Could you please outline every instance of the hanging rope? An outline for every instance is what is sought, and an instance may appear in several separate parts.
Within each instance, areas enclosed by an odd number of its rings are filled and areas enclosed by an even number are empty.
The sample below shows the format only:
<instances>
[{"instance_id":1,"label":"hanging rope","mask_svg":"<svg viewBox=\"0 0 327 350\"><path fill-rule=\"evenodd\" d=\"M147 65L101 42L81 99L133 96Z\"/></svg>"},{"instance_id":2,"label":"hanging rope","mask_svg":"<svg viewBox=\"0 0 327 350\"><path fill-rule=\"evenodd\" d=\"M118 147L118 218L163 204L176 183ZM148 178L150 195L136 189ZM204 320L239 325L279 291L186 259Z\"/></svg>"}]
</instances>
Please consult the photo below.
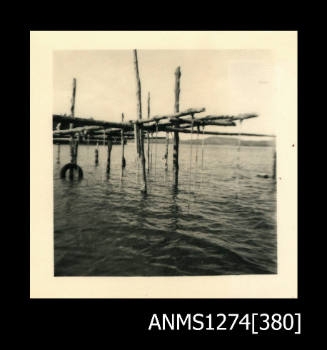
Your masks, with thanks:
<instances>
[{"instance_id":1,"label":"hanging rope","mask_svg":"<svg viewBox=\"0 0 327 350\"><path fill-rule=\"evenodd\" d=\"M60 162L60 144L58 140L57 149L57 164L61 163Z\"/></svg>"},{"instance_id":2,"label":"hanging rope","mask_svg":"<svg viewBox=\"0 0 327 350\"><path fill-rule=\"evenodd\" d=\"M190 150L190 175L191 177L192 163L192 158L193 142L193 121L192 119L191 130L191 138L190 147L191 145Z\"/></svg>"},{"instance_id":3,"label":"hanging rope","mask_svg":"<svg viewBox=\"0 0 327 350\"><path fill-rule=\"evenodd\" d=\"M202 142L202 151L201 149L202 153L201 166L202 171L203 170L204 160L204 133L205 127L203 124L202 129L203 134L202 137L203 135Z\"/></svg>"},{"instance_id":4,"label":"hanging rope","mask_svg":"<svg viewBox=\"0 0 327 350\"><path fill-rule=\"evenodd\" d=\"M156 133L155 140L156 138L155 147L155 174L156 176L156 171L157 155L157 150L158 134L158 121L156 121Z\"/></svg>"},{"instance_id":5,"label":"hanging rope","mask_svg":"<svg viewBox=\"0 0 327 350\"><path fill-rule=\"evenodd\" d=\"M196 132L197 130L195 149L196 147L195 167L197 170L198 162L198 144L200 129L199 125L197 125L197 127ZM197 182L197 177L196 179L197 172L194 172L193 179L193 184L196 188Z\"/></svg>"},{"instance_id":6,"label":"hanging rope","mask_svg":"<svg viewBox=\"0 0 327 350\"><path fill-rule=\"evenodd\" d=\"M151 158L150 157L151 149L150 144L151 138L151 134L148 130L147 135L147 143L148 141L147 145L148 149L147 152L148 168L148 173L150 170L150 165L151 167L150 160Z\"/></svg>"},{"instance_id":7,"label":"hanging rope","mask_svg":"<svg viewBox=\"0 0 327 350\"><path fill-rule=\"evenodd\" d=\"M198 140L199 142L200 127L201 126L197 125L197 135L196 150L196 160L195 158L196 162L196 166L198 163L198 147L199 143Z\"/></svg>"},{"instance_id":8,"label":"hanging rope","mask_svg":"<svg viewBox=\"0 0 327 350\"><path fill-rule=\"evenodd\" d=\"M238 136L238 155L237 159L238 157L237 164L237 169L240 170L240 160L241 144L241 139L242 125L242 121L244 120L240 120L240 126Z\"/></svg>"},{"instance_id":9,"label":"hanging rope","mask_svg":"<svg viewBox=\"0 0 327 350\"><path fill-rule=\"evenodd\" d=\"M151 132L150 137L150 141L151 139L150 144L151 144L150 151L151 167L152 169L153 155L152 157L153 153L153 148L152 150L153 146L153 132Z\"/></svg>"},{"instance_id":10,"label":"hanging rope","mask_svg":"<svg viewBox=\"0 0 327 350\"><path fill-rule=\"evenodd\" d=\"M190 151L190 157L189 174L189 194L188 209L190 208L191 194L191 189L192 171L192 155L193 137L193 125L194 127L193 114L192 116L191 133Z\"/></svg>"},{"instance_id":11,"label":"hanging rope","mask_svg":"<svg viewBox=\"0 0 327 350\"><path fill-rule=\"evenodd\" d=\"M89 151L90 153L89 147L89 143L90 135L87 131L87 134L84 136L86 136L87 148L87 157L89 160Z\"/></svg>"},{"instance_id":12,"label":"hanging rope","mask_svg":"<svg viewBox=\"0 0 327 350\"><path fill-rule=\"evenodd\" d=\"M201 188L203 178L204 162L204 131L205 127L206 126L202 125L202 134L201 151L201 173L200 186Z\"/></svg>"},{"instance_id":13,"label":"hanging rope","mask_svg":"<svg viewBox=\"0 0 327 350\"><path fill-rule=\"evenodd\" d=\"M139 175L140 167L138 155L138 146L139 148L138 144L139 140L138 139L138 134L139 133L135 132L135 137L134 135L135 143L137 144L136 148L137 146L137 151L135 155L136 172L136 183L138 187L139 185ZM137 131L140 132L140 130Z\"/></svg>"},{"instance_id":14,"label":"hanging rope","mask_svg":"<svg viewBox=\"0 0 327 350\"><path fill-rule=\"evenodd\" d=\"M166 147L165 152L163 158L164 161L165 159L165 170L168 170L168 160L169 144L169 132L166 132Z\"/></svg>"},{"instance_id":15,"label":"hanging rope","mask_svg":"<svg viewBox=\"0 0 327 350\"><path fill-rule=\"evenodd\" d=\"M99 152L98 147L99 149L99 142L97 139L96 143L95 154L95 165L98 165L99 159L98 161Z\"/></svg>"},{"instance_id":16,"label":"hanging rope","mask_svg":"<svg viewBox=\"0 0 327 350\"><path fill-rule=\"evenodd\" d=\"M239 194L239 187L240 169L240 161L241 143L241 135L240 135L242 131L242 122L243 120L241 118L240 123L240 124L238 136L238 141L237 158L237 164L236 181L236 190L237 188L236 198L238 198Z\"/></svg>"}]
</instances>

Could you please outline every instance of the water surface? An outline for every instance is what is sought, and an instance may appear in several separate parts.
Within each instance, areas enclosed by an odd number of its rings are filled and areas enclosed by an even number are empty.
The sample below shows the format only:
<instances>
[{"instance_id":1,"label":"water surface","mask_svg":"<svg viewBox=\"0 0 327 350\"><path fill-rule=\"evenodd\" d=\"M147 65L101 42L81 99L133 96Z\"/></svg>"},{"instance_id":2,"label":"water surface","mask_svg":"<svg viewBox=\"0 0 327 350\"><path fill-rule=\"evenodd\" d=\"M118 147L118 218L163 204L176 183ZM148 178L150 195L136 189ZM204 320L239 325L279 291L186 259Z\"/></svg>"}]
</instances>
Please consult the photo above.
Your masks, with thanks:
<instances>
[{"instance_id":1,"label":"water surface","mask_svg":"<svg viewBox=\"0 0 327 350\"><path fill-rule=\"evenodd\" d=\"M60 145L60 164L56 163L58 145L54 145L54 252L56 276L182 276L249 274L271 274L277 272L276 234L276 185L271 178L259 178L258 174L272 174L273 158L273 149L269 147L242 147L240 151L234 146L205 145L202 161L202 146L180 144L180 168L178 190L173 186L172 165L172 145L169 146L169 169L165 171L163 156L166 146L162 144L152 145L152 161L148 179L148 194L140 192L140 179L135 162L135 145L131 143L125 146L126 167L122 177L121 170L121 146L115 144L112 149L110 176L106 175L107 146L99 146L99 166L95 165L94 146L80 145L78 151L78 164L83 168L84 180L71 182L59 178L60 168L70 161L69 145Z\"/></svg>"}]
</instances>

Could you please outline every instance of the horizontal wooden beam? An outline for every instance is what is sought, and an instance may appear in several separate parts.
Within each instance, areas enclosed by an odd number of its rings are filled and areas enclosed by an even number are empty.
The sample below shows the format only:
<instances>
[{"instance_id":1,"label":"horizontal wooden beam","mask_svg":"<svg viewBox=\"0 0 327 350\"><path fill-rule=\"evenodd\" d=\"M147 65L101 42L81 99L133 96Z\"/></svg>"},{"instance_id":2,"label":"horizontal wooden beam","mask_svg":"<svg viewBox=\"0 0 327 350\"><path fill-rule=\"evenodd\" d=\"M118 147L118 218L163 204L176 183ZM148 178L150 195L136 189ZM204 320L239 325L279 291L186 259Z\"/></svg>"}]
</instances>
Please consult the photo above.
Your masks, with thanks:
<instances>
[{"instance_id":1,"label":"horizontal wooden beam","mask_svg":"<svg viewBox=\"0 0 327 350\"><path fill-rule=\"evenodd\" d=\"M218 122L213 121L203 122L198 123L198 125L211 126L236 126L236 123L232 121L227 121L229 120L225 121L222 120Z\"/></svg>"},{"instance_id":2,"label":"horizontal wooden beam","mask_svg":"<svg viewBox=\"0 0 327 350\"><path fill-rule=\"evenodd\" d=\"M251 114L240 114L236 116L222 115L208 115L199 119L203 120L228 120L232 121L237 120L243 120L258 117L258 115L253 113Z\"/></svg>"},{"instance_id":3,"label":"horizontal wooden beam","mask_svg":"<svg viewBox=\"0 0 327 350\"><path fill-rule=\"evenodd\" d=\"M176 121L180 123L181 124L185 124L183 123L189 124L185 127L191 127L193 121L193 125L196 126L208 125L221 126L236 126L236 123L232 121L228 120L221 120L217 122L218 121L204 120L195 119L192 121L191 119L185 120L187 119L177 119L177 118L173 120Z\"/></svg>"},{"instance_id":4,"label":"horizontal wooden beam","mask_svg":"<svg viewBox=\"0 0 327 350\"><path fill-rule=\"evenodd\" d=\"M191 130L186 130L191 126L192 120L181 118L187 116L188 116L205 111L203 107L202 109L190 109L177 113L160 117L154 117L148 120L136 121L131 121L127 123L104 121L87 118L72 117L60 115L53 115L53 121L56 123L68 123L73 122L76 127L74 129L54 130L53 135L68 135L86 131L94 135L99 134L100 136L103 132L107 135L118 133L122 130L133 136L134 131L133 124L136 122L140 124L144 124L159 120L156 118L169 119L170 121L166 123L146 125L141 126L143 130L149 132L155 132L157 129L161 132L166 132L178 131L184 133L191 133ZM219 115L206 115L208 116L193 119L193 125L196 126L200 125L227 126L235 126L234 120L242 120L257 117L257 114L242 114L235 116ZM210 131L205 131L204 134L212 135L249 136L260 136L275 137L275 135L236 133L229 133ZM197 133L197 129L192 132ZM100 130L104 127L104 131Z\"/></svg>"},{"instance_id":5,"label":"horizontal wooden beam","mask_svg":"<svg viewBox=\"0 0 327 350\"><path fill-rule=\"evenodd\" d=\"M145 123L157 122L164 119L170 119L179 118L184 116L191 115L203 112L205 111L205 108L197 109L193 109L191 108L184 111L178 113L166 115L158 115L146 120L138 121L138 123L147 124Z\"/></svg>"},{"instance_id":6,"label":"horizontal wooden beam","mask_svg":"<svg viewBox=\"0 0 327 350\"><path fill-rule=\"evenodd\" d=\"M78 127L70 129L65 129L61 130L59 129L53 130L53 135L66 135L87 131L92 131L96 130L101 129L101 127L95 126L84 126L82 127Z\"/></svg>"},{"instance_id":7,"label":"horizontal wooden beam","mask_svg":"<svg viewBox=\"0 0 327 350\"><path fill-rule=\"evenodd\" d=\"M74 123L74 126L100 126L106 128L118 128L126 130L133 130L133 126L132 123L127 123L115 122L96 120L89 118L72 117L60 115L53 115L53 120L55 123L72 122Z\"/></svg>"},{"instance_id":8,"label":"horizontal wooden beam","mask_svg":"<svg viewBox=\"0 0 327 350\"><path fill-rule=\"evenodd\" d=\"M119 133L120 136L121 128L109 128L107 129L97 130L92 133L94 134L98 134L100 135L105 133L106 134L110 134Z\"/></svg>"},{"instance_id":9,"label":"horizontal wooden beam","mask_svg":"<svg viewBox=\"0 0 327 350\"><path fill-rule=\"evenodd\" d=\"M269 134L262 134L242 133L236 133L238 132L232 133L224 132L206 131L200 131L199 134L213 135L217 135L236 136L247 136L266 137L276 137L275 135ZM196 129L192 131L187 129L181 128L166 127L166 131L172 131L170 132L177 131L183 133L192 133L196 134L198 133Z\"/></svg>"},{"instance_id":10,"label":"horizontal wooden beam","mask_svg":"<svg viewBox=\"0 0 327 350\"><path fill-rule=\"evenodd\" d=\"M161 124L167 126L176 126L181 127L182 124L192 124L193 119L193 125L197 126L198 125L204 125L227 126L236 126L234 121L247 119L259 116L255 114L241 114L236 116L222 115L208 115L204 117L195 117L191 119L189 118L183 118L180 116L177 118L172 116L169 123ZM183 111L184 117L189 115L185 115ZM216 120L220 120L216 122Z\"/></svg>"}]
</instances>

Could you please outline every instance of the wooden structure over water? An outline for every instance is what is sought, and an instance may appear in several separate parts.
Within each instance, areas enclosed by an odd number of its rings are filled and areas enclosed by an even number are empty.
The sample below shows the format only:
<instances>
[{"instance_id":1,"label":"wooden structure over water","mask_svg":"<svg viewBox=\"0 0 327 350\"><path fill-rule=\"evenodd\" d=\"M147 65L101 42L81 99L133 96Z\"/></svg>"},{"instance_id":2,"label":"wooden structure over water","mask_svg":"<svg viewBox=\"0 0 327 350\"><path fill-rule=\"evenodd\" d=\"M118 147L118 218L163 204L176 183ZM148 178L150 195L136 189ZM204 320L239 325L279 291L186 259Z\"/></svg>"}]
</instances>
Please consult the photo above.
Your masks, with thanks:
<instances>
[{"instance_id":1,"label":"wooden structure over water","mask_svg":"<svg viewBox=\"0 0 327 350\"><path fill-rule=\"evenodd\" d=\"M168 155L169 133L173 133L173 162L174 184L178 185L179 161L179 133L210 135L249 136L267 136L274 137L274 135L209 131L204 130L206 126L213 126L234 127L238 121L241 125L244 120L257 117L257 114L249 113L237 115L200 115L205 112L205 108L191 108L180 111L180 92L181 70L178 66L175 72L175 90L174 113L154 116L150 116L150 93L148 93L147 104L147 119L142 119L141 90L141 83L138 65L137 51L134 49L134 66L136 78L137 112L137 119L126 122L123 114L120 122L97 120L90 118L75 117L76 79L73 79L73 89L71 111L70 116L53 114L53 134L54 140L65 139L69 138L71 157L71 161L61 169L61 177L65 179L68 170L70 179L74 179L74 173L77 172L79 178L83 178L83 171L77 163L78 146L81 141L92 144L96 143L95 154L95 163L98 164L98 145L102 143L107 145L107 173L110 173L111 152L113 143L121 143L122 151L122 158L121 167L125 169L126 163L124 155L124 146L129 139L134 139L138 167L142 172L142 191L147 192L147 179L146 162L149 170L150 152L151 144L158 132L166 132L165 168L168 169ZM273 177L275 178L276 157L274 155L274 164ZM147 151L145 151L144 142L147 138ZM58 148L58 162L60 155L60 142Z\"/></svg>"}]
</instances>

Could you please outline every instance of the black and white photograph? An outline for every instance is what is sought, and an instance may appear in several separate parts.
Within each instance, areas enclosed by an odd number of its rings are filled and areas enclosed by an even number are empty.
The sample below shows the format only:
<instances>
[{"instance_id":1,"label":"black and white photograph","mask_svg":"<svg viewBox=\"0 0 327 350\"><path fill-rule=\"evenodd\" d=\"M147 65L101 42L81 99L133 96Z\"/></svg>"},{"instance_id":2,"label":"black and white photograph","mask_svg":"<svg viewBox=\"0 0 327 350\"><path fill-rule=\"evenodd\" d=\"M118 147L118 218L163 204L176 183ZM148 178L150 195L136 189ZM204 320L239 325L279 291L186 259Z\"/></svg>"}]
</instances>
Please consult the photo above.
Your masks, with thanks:
<instances>
[{"instance_id":1,"label":"black and white photograph","mask_svg":"<svg viewBox=\"0 0 327 350\"><path fill-rule=\"evenodd\" d=\"M54 113L53 117L54 169L54 260L55 276L181 276L245 274L273 274L277 272L276 220L276 154L272 90L274 85L273 62L269 51L250 51L140 50L120 51L70 51L54 52Z\"/></svg>"},{"instance_id":2,"label":"black and white photograph","mask_svg":"<svg viewBox=\"0 0 327 350\"><path fill-rule=\"evenodd\" d=\"M126 47L71 47L67 44L47 51L52 63L48 75L52 82L46 94L51 113L44 125L48 129L45 136L49 169L47 173L51 186L47 190L51 203L51 239L46 242L51 262L53 279L76 277L164 277L222 277L254 276L263 286L266 277L275 279L288 268L281 267L281 256L286 250L280 239L285 239L278 215L280 185L286 172L279 169L278 163L293 165L294 158L286 158L286 153L296 150L295 138L288 146L287 152L278 145L283 143L283 132L280 133L281 117L285 120L285 131L289 127L286 116L280 116L282 92L285 86L280 86L284 72L273 48L238 45L231 47L175 47L145 46L136 42L134 46L128 43ZM224 38L224 31L218 37Z\"/></svg>"}]
</instances>

